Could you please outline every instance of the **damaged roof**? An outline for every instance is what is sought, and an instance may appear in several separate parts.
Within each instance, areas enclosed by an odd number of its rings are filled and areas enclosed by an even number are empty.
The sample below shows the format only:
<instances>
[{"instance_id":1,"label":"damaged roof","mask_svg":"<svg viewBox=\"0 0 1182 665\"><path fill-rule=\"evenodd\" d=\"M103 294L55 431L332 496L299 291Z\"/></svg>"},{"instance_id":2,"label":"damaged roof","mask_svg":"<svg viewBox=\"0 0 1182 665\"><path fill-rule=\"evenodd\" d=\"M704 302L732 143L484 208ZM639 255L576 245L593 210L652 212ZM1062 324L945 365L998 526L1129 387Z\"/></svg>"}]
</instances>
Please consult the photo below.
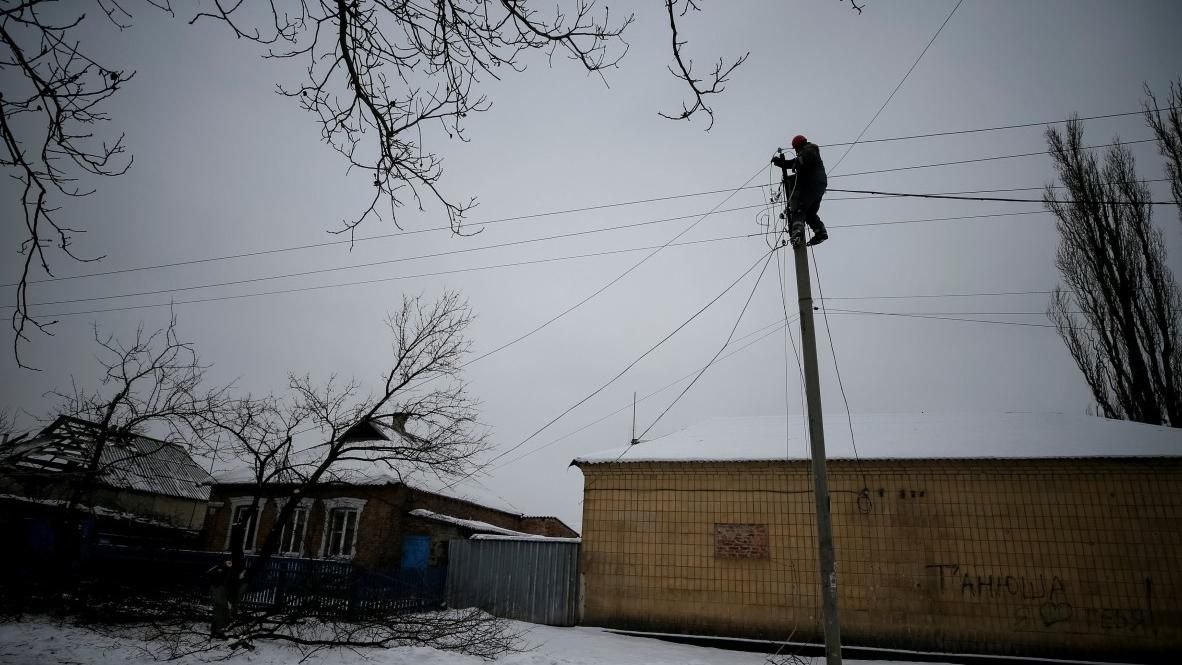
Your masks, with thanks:
<instances>
[{"instance_id":1,"label":"damaged roof","mask_svg":"<svg viewBox=\"0 0 1182 665\"><path fill-rule=\"evenodd\" d=\"M110 441L102 447L99 463L99 480L103 485L114 488L202 501L208 499L212 477L177 444L142 435L134 435L115 441ZM99 425L73 417L61 416L36 436L6 446L0 454L6 466L26 474L65 474L82 472L92 458L100 430Z\"/></svg>"}]
</instances>

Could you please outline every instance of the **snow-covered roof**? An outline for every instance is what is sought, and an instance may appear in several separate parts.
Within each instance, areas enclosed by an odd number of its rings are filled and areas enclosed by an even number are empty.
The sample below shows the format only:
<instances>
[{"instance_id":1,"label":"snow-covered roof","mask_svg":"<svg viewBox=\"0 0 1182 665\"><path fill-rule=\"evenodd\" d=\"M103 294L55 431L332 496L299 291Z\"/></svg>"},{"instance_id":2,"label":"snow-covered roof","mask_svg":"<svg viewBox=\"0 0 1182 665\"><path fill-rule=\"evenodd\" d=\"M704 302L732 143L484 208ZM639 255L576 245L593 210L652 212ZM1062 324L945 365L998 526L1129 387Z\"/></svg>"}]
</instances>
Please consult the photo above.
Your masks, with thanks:
<instances>
[{"instance_id":1,"label":"snow-covered roof","mask_svg":"<svg viewBox=\"0 0 1182 665\"><path fill-rule=\"evenodd\" d=\"M117 441L107 441L102 447L99 463L99 479L102 484L115 488L203 501L208 499L211 476L177 444L141 435L133 435ZM85 469L93 456L99 430L97 425L81 419L61 416L35 437L10 443L0 451L0 456L15 469L33 474L77 473Z\"/></svg>"},{"instance_id":2,"label":"snow-covered roof","mask_svg":"<svg viewBox=\"0 0 1182 665\"><path fill-rule=\"evenodd\" d=\"M456 477L442 476L422 470L413 470L403 473L394 472L375 463L352 461L347 464L337 464L328 475L327 482L367 486L374 486L403 484L413 489L467 502L521 516L523 511L484 485L474 477ZM240 468L214 473L214 481L219 484L251 484L255 481L249 468Z\"/></svg>"},{"instance_id":3,"label":"snow-covered roof","mask_svg":"<svg viewBox=\"0 0 1182 665\"><path fill-rule=\"evenodd\" d=\"M862 459L1023 458L1172 456L1182 456L1182 429L1078 415L1019 413L985 414L918 414L865 414L852 416L858 456ZM810 456L805 437L807 422L801 415L710 419L656 439L579 456L574 464L661 461L759 461L777 459L806 459ZM846 414L826 414L823 419L827 457L834 459L855 458Z\"/></svg>"},{"instance_id":4,"label":"snow-covered roof","mask_svg":"<svg viewBox=\"0 0 1182 665\"><path fill-rule=\"evenodd\" d=\"M449 524L473 531L489 534L493 534L518 538L527 538L534 539L542 537L497 526L483 521L461 518L424 509L415 509L410 511L411 516Z\"/></svg>"},{"instance_id":5,"label":"snow-covered roof","mask_svg":"<svg viewBox=\"0 0 1182 665\"><path fill-rule=\"evenodd\" d=\"M567 538L569 537L557 537L534 535L530 534L518 536L504 535L476 534L470 537L470 540L522 541L540 541L570 543L581 543L582 539L579 537Z\"/></svg>"}]
</instances>

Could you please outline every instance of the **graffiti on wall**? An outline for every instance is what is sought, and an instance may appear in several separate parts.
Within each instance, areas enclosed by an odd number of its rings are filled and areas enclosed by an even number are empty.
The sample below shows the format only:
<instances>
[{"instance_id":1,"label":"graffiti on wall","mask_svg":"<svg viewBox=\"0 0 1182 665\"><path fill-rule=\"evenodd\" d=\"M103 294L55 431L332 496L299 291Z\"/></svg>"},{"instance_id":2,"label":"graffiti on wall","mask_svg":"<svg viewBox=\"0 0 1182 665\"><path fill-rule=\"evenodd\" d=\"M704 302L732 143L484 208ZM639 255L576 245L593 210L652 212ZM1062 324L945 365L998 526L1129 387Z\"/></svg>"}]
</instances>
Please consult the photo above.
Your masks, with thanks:
<instances>
[{"instance_id":1,"label":"graffiti on wall","mask_svg":"<svg viewBox=\"0 0 1182 665\"><path fill-rule=\"evenodd\" d=\"M1156 634L1153 619L1153 587L1151 578L1145 577L1143 584L1143 596L1139 607L1107 606L1081 606L1073 603L1068 584L1056 574L1034 573L1016 573L981 570L959 564L931 564L924 567L938 579L931 591L941 598L957 598L967 602L1002 603L1013 607L1013 629L1019 631L1062 630L1066 632L1144 634Z\"/></svg>"}]
</instances>

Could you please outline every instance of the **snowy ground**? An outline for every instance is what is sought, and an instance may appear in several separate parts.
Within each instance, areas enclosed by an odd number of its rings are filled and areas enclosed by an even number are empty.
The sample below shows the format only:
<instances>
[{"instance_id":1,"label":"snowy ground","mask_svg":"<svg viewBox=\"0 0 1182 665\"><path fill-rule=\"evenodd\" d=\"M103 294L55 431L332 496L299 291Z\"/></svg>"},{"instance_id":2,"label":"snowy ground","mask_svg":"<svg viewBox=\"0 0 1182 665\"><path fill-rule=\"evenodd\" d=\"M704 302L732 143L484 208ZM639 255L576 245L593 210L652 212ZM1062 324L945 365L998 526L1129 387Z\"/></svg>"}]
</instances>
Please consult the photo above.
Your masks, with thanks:
<instances>
[{"instance_id":1,"label":"snowy ground","mask_svg":"<svg viewBox=\"0 0 1182 665\"><path fill-rule=\"evenodd\" d=\"M675 644L655 639L617 635L597 628L562 628L516 623L515 627L524 632L527 652L508 655L494 661L499 665L763 665L766 655ZM157 662L145 651L146 643L106 637L82 628L59 625L47 620L0 624L0 662L4 665L135 665ZM347 651L329 651L316 654L306 661L310 665L483 665L488 661L427 648L396 648L387 650ZM286 645L262 644L253 652L243 653L223 662L233 665L286 665L299 662L303 655ZM176 661L179 665L193 665L206 662L194 656ZM874 661L880 665L888 665L887 661ZM868 662L846 660L851 664Z\"/></svg>"}]
</instances>

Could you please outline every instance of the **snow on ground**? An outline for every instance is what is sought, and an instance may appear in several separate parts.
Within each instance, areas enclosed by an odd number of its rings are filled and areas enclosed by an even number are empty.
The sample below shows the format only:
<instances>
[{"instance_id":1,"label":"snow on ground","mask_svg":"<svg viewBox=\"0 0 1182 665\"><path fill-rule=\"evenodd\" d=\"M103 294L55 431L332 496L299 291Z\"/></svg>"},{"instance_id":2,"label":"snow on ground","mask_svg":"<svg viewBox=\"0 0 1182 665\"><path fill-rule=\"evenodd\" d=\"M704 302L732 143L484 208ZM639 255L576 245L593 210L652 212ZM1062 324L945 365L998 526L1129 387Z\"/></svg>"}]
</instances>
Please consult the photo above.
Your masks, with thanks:
<instances>
[{"instance_id":1,"label":"snow on ground","mask_svg":"<svg viewBox=\"0 0 1182 665\"><path fill-rule=\"evenodd\" d=\"M617 635L601 629L587 627L561 628L512 622L515 628L524 633L523 646L529 651L506 655L494 661L497 665L763 665L766 655L683 645L648 638ZM43 619L0 624L0 662L4 665L142 665L156 662L147 650L151 645L137 640L119 640L84 629ZM423 647L406 647L383 650L348 651L338 650L319 652L304 662L310 665L487 665L489 661ZM253 652L241 653L223 662L229 665L286 665L299 662L303 655L291 646L262 642ZM191 655L174 662L180 665L195 665L209 661ZM890 665L889 661L874 661L876 665ZM852 665L870 662L845 660ZM813 658L810 662L821 663L823 658Z\"/></svg>"}]
</instances>

